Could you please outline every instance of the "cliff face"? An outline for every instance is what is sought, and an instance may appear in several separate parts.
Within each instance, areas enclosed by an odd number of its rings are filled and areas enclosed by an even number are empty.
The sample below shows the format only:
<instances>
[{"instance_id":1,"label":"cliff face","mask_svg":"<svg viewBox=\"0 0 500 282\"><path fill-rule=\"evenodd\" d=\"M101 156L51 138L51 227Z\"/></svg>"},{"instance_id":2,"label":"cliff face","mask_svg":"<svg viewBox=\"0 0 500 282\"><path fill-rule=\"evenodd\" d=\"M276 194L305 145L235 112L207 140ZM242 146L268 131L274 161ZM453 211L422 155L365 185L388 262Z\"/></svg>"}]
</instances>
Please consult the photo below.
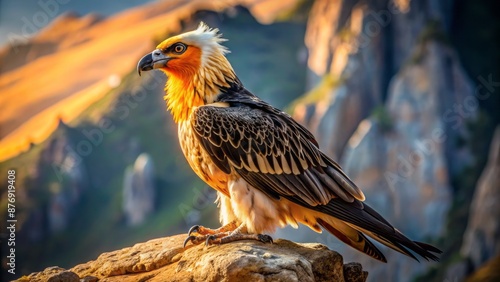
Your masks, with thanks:
<instances>
[{"instance_id":1,"label":"cliff face","mask_svg":"<svg viewBox=\"0 0 500 282\"><path fill-rule=\"evenodd\" d=\"M294 117L307 125L317 135L321 146L335 158L341 157L345 146L361 121L372 113L375 108L386 100L390 82L405 64L413 60L416 49L425 40L444 40L449 26L451 3L434 1L389 1L383 0L366 2L354 0L315 0L310 15L305 40L309 52L308 65L308 88L314 88L321 81L331 81L330 87L324 87L318 91L311 91L311 97L299 101L294 110ZM453 97L447 97L447 102L453 101Z\"/></svg>"},{"instance_id":2,"label":"cliff face","mask_svg":"<svg viewBox=\"0 0 500 282\"><path fill-rule=\"evenodd\" d=\"M41 197L48 198L47 206L35 204L27 216L28 220L27 226L30 226L28 237L30 241L36 242L41 240L45 236L55 234L66 229L68 225L77 211L76 207L81 199L81 195L89 186L87 169L82 162L81 156L71 149L75 147L76 141L74 137L73 129L61 121L59 121L57 134L50 141L42 151L41 156L36 166L31 172L29 179L30 184L37 183L36 188L25 191L28 198Z\"/></svg>"},{"instance_id":3,"label":"cliff face","mask_svg":"<svg viewBox=\"0 0 500 282\"><path fill-rule=\"evenodd\" d=\"M447 106L445 92L439 89L445 89L448 85L460 84L467 80L454 55L447 47L435 42L430 42L421 47L420 60L404 67L394 78L389 89L387 104L374 115L361 123L353 137L349 141L341 163L349 174L363 189L367 197L367 201L372 204L398 228L415 240L426 240L423 238L436 238L444 234L447 214L452 202L452 198L448 164L446 154L448 140L452 139L445 129L447 125L441 116L442 108ZM408 267L410 273L416 273L426 268L423 264L411 266L414 262L398 259L392 251L388 259L393 266ZM372 266L379 270L379 275L392 276L393 281L399 281L409 274L395 271L393 267L385 268L375 264ZM453 93L454 99L466 97L467 85ZM442 74L449 72L449 79L442 79Z\"/></svg>"},{"instance_id":4,"label":"cliff face","mask_svg":"<svg viewBox=\"0 0 500 282\"><path fill-rule=\"evenodd\" d=\"M125 174L123 182L123 211L125 215L128 226L135 226L143 223L146 219L154 210L155 194L156 194L155 183L154 166L152 158L147 153L143 153L137 157L133 167L129 167L125 170Z\"/></svg>"},{"instance_id":5,"label":"cliff face","mask_svg":"<svg viewBox=\"0 0 500 282\"><path fill-rule=\"evenodd\" d=\"M464 235L464 240L461 251L462 256L470 260L474 269L475 269L490 259L500 254L500 243L498 240L500 232L500 209L498 205L500 197L500 125L496 130L491 146L488 162L478 182L472 202L467 229Z\"/></svg>"},{"instance_id":6,"label":"cliff face","mask_svg":"<svg viewBox=\"0 0 500 282\"><path fill-rule=\"evenodd\" d=\"M310 281L344 281L361 282L365 281L368 273L363 271L361 265L356 263L343 264L342 256L320 244L298 244L284 240L277 240L272 244L257 243L252 241L244 241L207 247L203 245L182 247L183 241L186 237L186 234L156 239L130 247L100 255L96 260L81 264L67 270L57 267L50 267L41 272L35 273L22 277L17 281L65 281L69 282L88 281L158 281Z\"/></svg>"},{"instance_id":7,"label":"cliff face","mask_svg":"<svg viewBox=\"0 0 500 282\"><path fill-rule=\"evenodd\" d=\"M312 90L295 104L294 116L309 127L316 134L321 147L340 163L347 173L367 195L367 202L398 228L413 239L426 241L444 234L447 214L452 202L450 175L472 162L466 148L459 147L457 140L466 136L465 124L476 116L478 104L473 87L447 37L451 19L451 1L338 1L316 0L311 11L305 40L309 51L309 83ZM379 265L342 245L339 249L349 259L360 261L370 272L370 281L405 281L427 268L428 264L417 264L392 252L388 252L388 265Z\"/></svg>"}]
</instances>

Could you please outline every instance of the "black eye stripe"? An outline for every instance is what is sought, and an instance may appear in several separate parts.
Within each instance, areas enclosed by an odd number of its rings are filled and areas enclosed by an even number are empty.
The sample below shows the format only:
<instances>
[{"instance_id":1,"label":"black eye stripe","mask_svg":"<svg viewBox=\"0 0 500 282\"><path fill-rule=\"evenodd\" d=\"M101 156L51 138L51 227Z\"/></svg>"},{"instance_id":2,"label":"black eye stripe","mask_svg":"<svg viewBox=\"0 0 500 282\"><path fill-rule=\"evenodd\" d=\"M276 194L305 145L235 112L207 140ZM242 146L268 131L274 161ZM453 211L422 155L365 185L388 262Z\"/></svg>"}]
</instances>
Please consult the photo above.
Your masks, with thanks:
<instances>
[{"instance_id":1,"label":"black eye stripe","mask_svg":"<svg viewBox=\"0 0 500 282\"><path fill-rule=\"evenodd\" d=\"M162 51L165 53L173 53L180 54L184 52L187 48L188 46L186 44L179 42L177 43L175 43L169 46ZM176 51L177 47L183 48L179 51Z\"/></svg>"}]
</instances>

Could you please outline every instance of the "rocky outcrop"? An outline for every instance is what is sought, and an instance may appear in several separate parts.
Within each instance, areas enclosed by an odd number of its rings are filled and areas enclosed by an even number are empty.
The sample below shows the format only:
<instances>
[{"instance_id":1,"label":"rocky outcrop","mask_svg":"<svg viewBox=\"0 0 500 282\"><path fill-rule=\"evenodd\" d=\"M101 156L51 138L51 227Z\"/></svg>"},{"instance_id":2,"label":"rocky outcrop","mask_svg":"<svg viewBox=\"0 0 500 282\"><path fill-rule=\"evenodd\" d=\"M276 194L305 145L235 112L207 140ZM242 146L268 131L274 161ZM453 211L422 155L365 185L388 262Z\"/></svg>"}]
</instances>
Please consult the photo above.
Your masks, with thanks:
<instances>
[{"instance_id":1,"label":"rocky outcrop","mask_svg":"<svg viewBox=\"0 0 500 282\"><path fill-rule=\"evenodd\" d=\"M464 235L464 239L461 251L462 256L470 260L474 269L479 267L488 260L500 254L500 207L498 204L500 201L500 126L497 126L494 136L490 146L490 152L488 162L477 184L471 206L468 225Z\"/></svg>"},{"instance_id":2,"label":"rocky outcrop","mask_svg":"<svg viewBox=\"0 0 500 282\"><path fill-rule=\"evenodd\" d=\"M316 0L313 5L308 23L305 42L309 52L308 65L309 72L308 77L309 98L299 100L293 111L294 117L309 127L317 137L321 147L334 158L340 158L348 141L361 121L370 115L386 98L389 84L394 75L409 61L416 47L423 40L433 37L443 39L450 23L450 2L426 1L391 1L385 0L369 1L347 0ZM318 91L315 87L324 79L336 82Z\"/></svg>"},{"instance_id":3,"label":"rocky outcrop","mask_svg":"<svg viewBox=\"0 0 500 282\"><path fill-rule=\"evenodd\" d=\"M270 24L278 17L282 14L292 10L300 1L296 0L283 0L279 1L269 0L240 0L241 4L246 6L250 11L255 18L261 23L266 24Z\"/></svg>"},{"instance_id":4,"label":"rocky outcrop","mask_svg":"<svg viewBox=\"0 0 500 282\"><path fill-rule=\"evenodd\" d=\"M416 241L443 235L445 228L446 216L452 201L447 158L447 150L455 132L450 132L452 125L446 123L446 118L441 115L453 101L462 101L471 95L471 87L467 84L457 87L468 80L455 55L448 47L436 42L427 42L419 50L419 59L405 66L395 77L391 84L388 96L387 105L378 109L370 118L362 122L350 140L341 163L345 170L363 190L369 203L399 229ZM387 281L400 281L425 269L426 265L422 264L416 265L412 261L398 258L399 254L390 251L388 255L389 267L374 264L355 254L352 258L360 261L370 269L375 281L381 277L391 277ZM396 271L404 267L408 272ZM453 129L459 131L462 127L458 126Z\"/></svg>"},{"instance_id":5,"label":"rocky outcrop","mask_svg":"<svg viewBox=\"0 0 500 282\"><path fill-rule=\"evenodd\" d=\"M500 256L496 256L488 261L477 270L476 270L474 274L471 275L464 280L466 282L493 282L500 281ZM456 281L460 281L458 280L453 280Z\"/></svg>"},{"instance_id":6,"label":"rocky outcrop","mask_svg":"<svg viewBox=\"0 0 500 282\"><path fill-rule=\"evenodd\" d=\"M128 226L135 226L143 223L147 216L154 211L155 194L156 194L154 174L154 166L152 158L146 153L143 153L137 157L133 167L129 167L125 172L123 187L123 210Z\"/></svg>"},{"instance_id":7,"label":"rocky outcrop","mask_svg":"<svg viewBox=\"0 0 500 282\"><path fill-rule=\"evenodd\" d=\"M365 13L369 10L367 6L355 5L357 1L339 1L319 0L314 2L310 15L306 33L305 42L309 52L308 67L308 88L312 88L311 92L305 95L314 96L312 99L300 100L293 112L294 118L307 125L317 137L321 147L330 155L335 158L339 158L348 139L355 130L360 121L368 115L373 107L381 101L381 87L377 84L381 81L375 77L384 72L379 68L383 58L379 58L382 48L378 46L380 34L373 40L367 42L367 46L360 47L357 40L362 35ZM325 85L319 88L314 87L319 84Z\"/></svg>"},{"instance_id":8,"label":"rocky outcrop","mask_svg":"<svg viewBox=\"0 0 500 282\"><path fill-rule=\"evenodd\" d=\"M50 267L41 272L22 277L17 281L28 281L32 282L45 281L105 281L110 282L119 281L226 281L343 281L362 282L366 280L368 273L362 270L361 265L356 263L343 264L342 256L322 245L313 243L299 244L285 240L277 240L272 244L267 244L250 241L243 241L207 247L203 245L182 247L183 241L186 237L186 234L156 239L124 249L102 254L94 261L78 265L68 270L57 267Z\"/></svg>"},{"instance_id":9,"label":"rocky outcrop","mask_svg":"<svg viewBox=\"0 0 500 282\"><path fill-rule=\"evenodd\" d=\"M461 66L459 59L446 37L451 18L450 12L451 2L427 1L396 1L316 0L308 23L306 42L309 52L309 82L312 90L296 103L293 115L313 131L317 137L321 148L340 162L345 171L364 192L367 197L367 202L398 228L413 239L426 241L444 234L446 216L452 201L450 175L461 171L472 159L466 148L459 146L457 140L466 136L465 123L475 117L478 105L472 83ZM388 251L388 265L380 265L352 251L346 246L338 247L347 259L359 261L370 271L370 281L406 281L426 268L428 264L416 264L394 252Z\"/></svg>"},{"instance_id":10,"label":"rocky outcrop","mask_svg":"<svg viewBox=\"0 0 500 282\"><path fill-rule=\"evenodd\" d=\"M429 42L420 47L418 62L409 64L398 73L391 84L386 107L381 108L368 120L360 125L355 135L351 138L342 163L346 171L363 189L368 198L378 202L374 205L378 208L398 226L410 235L422 238L428 236L434 237L440 235L444 229L445 217L451 201L448 166L446 153L451 140L455 140L450 134L452 127L457 131L463 128L454 124L447 124L443 114L453 101L463 101L472 95L472 90L455 54L447 47L435 42ZM470 111L471 117L476 112Z\"/></svg>"},{"instance_id":11,"label":"rocky outcrop","mask_svg":"<svg viewBox=\"0 0 500 282\"><path fill-rule=\"evenodd\" d=\"M57 132L44 149L41 154L35 178L37 182L49 188L48 191L36 191L39 193L48 193L48 207L46 212L48 229L49 233L56 233L60 231L65 230L74 213L79 202L83 191L87 188L88 184L87 177L87 170L82 160L82 155L75 150L77 142L73 138L73 129L60 120L58 127Z\"/></svg>"}]
</instances>

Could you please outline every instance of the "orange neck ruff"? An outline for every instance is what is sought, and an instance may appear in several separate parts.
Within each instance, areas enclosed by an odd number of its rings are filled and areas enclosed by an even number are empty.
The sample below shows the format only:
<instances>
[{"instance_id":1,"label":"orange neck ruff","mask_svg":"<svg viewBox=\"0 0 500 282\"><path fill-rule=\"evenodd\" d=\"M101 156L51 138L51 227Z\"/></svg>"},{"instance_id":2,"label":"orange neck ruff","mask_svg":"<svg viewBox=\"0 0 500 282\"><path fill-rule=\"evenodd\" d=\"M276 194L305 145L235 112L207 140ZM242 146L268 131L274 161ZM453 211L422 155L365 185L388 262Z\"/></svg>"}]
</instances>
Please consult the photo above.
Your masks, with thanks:
<instances>
[{"instance_id":1,"label":"orange neck ruff","mask_svg":"<svg viewBox=\"0 0 500 282\"><path fill-rule=\"evenodd\" d=\"M182 57L173 59L168 64L168 68L164 69L168 77L165 89L166 94L164 98L167 103L167 107L171 112L176 123L183 121L188 119L191 112L194 108L205 104L202 95L204 94L198 92L197 88L194 84L194 78L201 66L201 50L196 47L190 47Z\"/></svg>"},{"instance_id":2,"label":"orange neck ruff","mask_svg":"<svg viewBox=\"0 0 500 282\"><path fill-rule=\"evenodd\" d=\"M228 81L234 81L236 76L229 62L222 53L214 54L210 57L206 58L206 62L202 63L201 50L191 45L181 58L172 59L168 63L168 67L162 70L167 74L168 78L165 88L166 94L164 98L167 103L167 108L171 111L174 121L178 123L189 119L191 113L197 107L212 103L220 92L220 87L230 87Z\"/></svg>"}]
</instances>

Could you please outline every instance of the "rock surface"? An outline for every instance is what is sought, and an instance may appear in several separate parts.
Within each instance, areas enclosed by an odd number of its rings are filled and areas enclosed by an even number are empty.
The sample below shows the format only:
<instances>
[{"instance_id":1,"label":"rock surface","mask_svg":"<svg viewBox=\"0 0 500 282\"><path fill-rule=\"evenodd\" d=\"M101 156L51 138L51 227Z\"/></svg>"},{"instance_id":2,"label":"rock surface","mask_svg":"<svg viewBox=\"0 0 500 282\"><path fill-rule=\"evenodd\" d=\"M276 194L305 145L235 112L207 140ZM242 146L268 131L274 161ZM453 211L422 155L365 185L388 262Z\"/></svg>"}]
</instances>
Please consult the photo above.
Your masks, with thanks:
<instances>
[{"instance_id":1,"label":"rock surface","mask_svg":"<svg viewBox=\"0 0 500 282\"><path fill-rule=\"evenodd\" d=\"M143 153L138 156L133 167L126 168L123 185L123 211L125 215L128 226L136 226L142 223L146 220L147 216L151 214L154 210L155 197L156 193L154 174L154 164L150 155L146 153Z\"/></svg>"},{"instance_id":2,"label":"rock surface","mask_svg":"<svg viewBox=\"0 0 500 282\"><path fill-rule=\"evenodd\" d=\"M450 175L455 175L472 162L468 148L460 147L457 141L466 137L466 123L475 117L478 106L472 82L463 69L459 58L449 43L447 36L451 20L451 2L425 1L396 1L318 0L314 2L308 23L305 41L309 52L308 67L311 92L295 105L293 116L311 129L318 139L320 147L341 164L345 171L364 192L368 203L398 228L414 240L429 241L442 235L446 225L446 216L452 201ZM430 265L420 264L387 250L388 265L380 265L344 246L334 247L347 259L361 262L370 273L369 281L407 281Z\"/></svg>"},{"instance_id":3,"label":"rock surface","mask_svg":"<svg viewBox=\"0 0 500 282\"><path fill-rule=\"evenodd\" d=\"M493 139L490 146L490 152L488 162L478 182L472 202L469 217L468 225L464 235L464 241L461 250L462 256L470 259L474 268L477 268L490 259L500 254L500 241L498 240L500 232L500 208L498 204L500 201L500 126L497 126Z\"/></svg>"},{"instance_id":4,"label":"rock surface","mask_svg":"<svg viewBox=\"0 0 500 282\"><path fill-rule=\"evenodd\" d=\"M73 129L60 119L58 126L58 133L46 146L43 150L35 172L32 176L34 182L49 186L49 202L47 210L40 208L29 215L30 221L29 226L34 226L29 237L35 241L48 234L43 234L45 230L42 226L47 225L49 234L54 234L66 229L76 210L76 206L80 201L82 192L88 187L88 182L87 178L88 172L86 167L82 164L80 154L69 148L75 148L78 141L73 138ZM36 191L31 193L43 193L41 187ZM41 218L34 215L38 213L44 214ZM38 235L33 234L41 231L42 234ZM45 213L48 221L44 222Z\"/></svg>"},{"instance_id":5,"label":"rock surface","mask_svg":"<svg viewBox=\"0 0 500 282\"><path fill-rule=\"evenodd\" d=\"M343 264L343 259L341 255L323 245L314 243L298 244L290 241L277 239L272 245L250 241L243 241L227 244L207 247L203 245L182 247L186 234L156 239L116 251L101 254L96 260L78 265L68 270L58 267L50 267L42 271L22 277L17 281L28 281L32 282L45 281L76 281L104 281L109 282L120 281L250 281L343 281L362 282L366 280L368 273L362 270L362 265L355 263Z\"/></svg>"},{"instance_id":6,"label":"rock surface","mask_svg":"<svg viewBox=\"0 0 500 282\"><path fill-rule=\"evenodd\" d=\"M468 277L463 281L468 282L493 282L500 281L500 256L497 256L491 259L479 268L475 273Z\"/></svg>"}]
</instances>

